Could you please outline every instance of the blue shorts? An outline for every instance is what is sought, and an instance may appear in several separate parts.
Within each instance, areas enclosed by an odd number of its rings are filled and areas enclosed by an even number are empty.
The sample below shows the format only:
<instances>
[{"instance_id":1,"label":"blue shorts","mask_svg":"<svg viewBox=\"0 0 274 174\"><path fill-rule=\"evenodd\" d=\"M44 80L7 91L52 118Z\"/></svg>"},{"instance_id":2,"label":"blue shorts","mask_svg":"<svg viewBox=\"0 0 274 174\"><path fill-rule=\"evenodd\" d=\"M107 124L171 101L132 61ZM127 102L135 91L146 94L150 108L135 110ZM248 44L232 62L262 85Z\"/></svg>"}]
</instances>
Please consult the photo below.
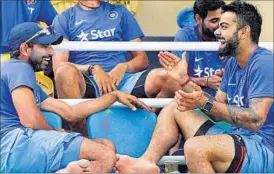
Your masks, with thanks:
<instances>
[{"instance_id":1,"label":"blue shorts","mask_svg":"<svg viewBox=\"0 0 274 174\"><path fill-rule=\"evenodd\" d=\"M274 155L273 157L273 152L262 143L264 139L260 136L256 134L250 135L246 135L236 134L239 136L243 139L245 147L246 147L246 153L240 170L238 171L241 173L255 173L253 172L260 173L272 173L274 172L273 168L274 160L273 162ZM206 135L227 134L233 135L233 132L225 130L221 128L217 125L216 124L211 127L210 127L206 133Z\"/></svg>"},{"instance_id":2,"label":"blue shorts","mask_svg":"<svg viewBox=\"0 0 274 174\"><path fill-rule=\"evenodd\" d=\"M31 129L21 127L23 128L16 128L7 132L5 135L1 136L1 173L15 173L19 172L30 173L51 173L55 172L60 169L66 167L69 162L79 160L80 150L83 138L81 134L75 133L70 133L54 131L36 130Z\"/></svg>"},{"instance_id":3,"label":"blue shorts","mask_svg":"<svg viewBox=\"0 0 274 174\"><path fill-rule=\"evenodd\" d=\"M118 85L117 89L126 93L131 94L132 91L141 75L148 70L144 70L146 71L143 71L135 73L125 73L124 77L123 78L120 82L119 87ZM99 89L95 81L94 80L93 76L89 76L90 85L92 85L95 91L95 96L97 97L101 96L99 94ZM90 94L86 95L85 93L85 96L93 96L93 94L89 95Z\"/></svg>"}]
</instances>

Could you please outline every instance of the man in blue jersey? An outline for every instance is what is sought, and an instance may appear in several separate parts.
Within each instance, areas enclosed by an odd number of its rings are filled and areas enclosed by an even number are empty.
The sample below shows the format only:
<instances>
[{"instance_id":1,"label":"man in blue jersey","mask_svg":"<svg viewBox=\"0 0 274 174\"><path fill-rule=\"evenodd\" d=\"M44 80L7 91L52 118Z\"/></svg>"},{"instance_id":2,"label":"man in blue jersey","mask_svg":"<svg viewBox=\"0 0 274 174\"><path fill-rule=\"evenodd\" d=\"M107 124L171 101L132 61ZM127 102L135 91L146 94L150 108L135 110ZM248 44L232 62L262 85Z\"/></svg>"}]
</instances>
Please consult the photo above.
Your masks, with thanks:
<instances>
[{"instance_id":1,"label":"man in blue jersey","mask_svg":"<svg viewBox=\"0 0 274 174\"><path fill-rule=\"evenodd\" d=\"M2 0L4 1L0 1L1 13L1 34L0 41L1 45L0 54L6 53L10 52L7 40L8 35L10 31L14 26L24 22L40 22L38 21L44 22L48 25L51 25L55 16L57 15L57 13L50 1L51 0L28 0L12 1Z\"/></svg>"},{"instance_id":2,"label":"man in blue jersey","mask_svg":"<svg viewBox=\"0 0 274 174\"><path fill-rule=\"evenodd\" d=\"M175 42L191 42L216 41L216 37L214 34L214 32L218 27L221 14L221 6L225 4L223 0L195 0L193 8L194 14L197 24L189 25L185 26L178 31L175 37ZM203 88L204 91L214 96L215 96L216 92L220 85L223 72L222 70L224 67L226 62L226 58L220 57L217 52L213 51L188 51L186 56L188 63L188 75L191 76L191 80ZM183 53L183 50L179 51L174 51L173 55L167 52L160 52L159 57L162 64L169 59L176 59L173 61L179 61Z\"/></svg>"},{"instance_id":3,"label":"man in blue jersey","mask_svg":"<svg viewBox=\"0 0 274 174\"><path fill-rule=\"evenodd\" d=\"M141 98L148 97L164 97L173 96L176 89L180 85L171 85L177 81L169 77L164 69L159 69L143 71L148 67L148 60L144 51L131 51L133 58L129 61L127 60L128 52L126 51L72 51L68 53L57 53L53 63L53 68L55 72L55 76L58 98L79 98L83 97L88 98L95 97L106 94L117 89ZM80 0L78 4L73 7L68 9L56 17L53 24L57 31L70 41L123 41L140 42L144 35L133 15L122 5L113 5L103 1L98 0L92 1L88 1Z\"/></svg>"},{"instance_id":4,"label":"man in blue jersey","mask_svg":"<svg viewBox=\"0 0 274 174\"><path fill-rule=\"evenodd\" d=\"M1 116L0 132L1 144L1 173L10 173L25 172L32 173L73 172L77 173L84 172L94 172L105 173L111 171L116 161L115 148L113 144L107 140L90 140L77 133L69 133L62 131L53 129L47 122L39 110L44 110L56 113L65 120L71 123L77 122L84 119L91 114L108 107L116 101L118 101L130 107L131 109L136 110L136 105L149 110L149 108L141 102L134 96L118 91L114 91L95 100L84 102L72 107L61 101L47 96L43 91L36 83L34 71L41 71L48 67L48 62L51 58L53 54L53 50L50 44L59 44L62 40L62 36L55 33L53 28L49 27L43 30L39 27L37 23L30 22L17 25L12 29L8 39L9 46L12 53L12 59L1 64L1 108L0 112ZM75 160L84 159L91 160L88 166L84 169L76 165Z\"/></svg>"},{"instance_id":5,"label":"man in blue jersey","mask_svg":"<svg viewBox=\"0 0 274 174\"><path fill-rule=\"evenodd\" d=\"M274 135L274 129L273 120L274 108L273 99L274 95L273 66L273 53L265 49L258 46L259 37L261 32L262 18L255 6L245 2L236 1L222 7L223 11L220 21L220 27L214 32L221 43L219 51L223 56L233 56L227 62L220 89L214 98L202 91L201 87L191 82L186 85L191 86L195 91L191 93L187 93L180 89L175 95L175 101L163 109L159 117L153 137L147 150L143 156L138 159L134 159L127 156L121 156L116 167L121 172L133 172L140 171L149 172L158 171L156 164L165 153L177 140L178 134L180 129L186 142L184 148L186 163L190 172L201 173L211 173L216 172L220 173L229 172L253 173L274 172L273 165L274 161L273 157L274 147L273 141ZM225 131L203 118L193 111L192 108L199 108L210 114L213 119L218 120L224 120L232 124L233 128L231 132ZM185 59L181 60L176 68L180 73L179 65L184 64Z\"/></svg>"}]
</instances>

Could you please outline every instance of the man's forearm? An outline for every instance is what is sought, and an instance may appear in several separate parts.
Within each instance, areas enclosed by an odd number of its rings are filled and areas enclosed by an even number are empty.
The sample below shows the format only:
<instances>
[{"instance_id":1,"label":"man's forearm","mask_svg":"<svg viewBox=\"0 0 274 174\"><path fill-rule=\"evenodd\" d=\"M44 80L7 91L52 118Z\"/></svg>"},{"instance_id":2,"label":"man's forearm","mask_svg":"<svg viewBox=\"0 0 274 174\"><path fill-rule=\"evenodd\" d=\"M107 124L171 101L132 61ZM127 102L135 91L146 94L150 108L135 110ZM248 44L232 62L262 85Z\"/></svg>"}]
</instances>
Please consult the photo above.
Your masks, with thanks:
<instances>
[{"instance_id":1,"label":"man's forearm","mask_svg":"<svg viewBox=\"0 0 274 174\"><path fill-rule=\"evenodd\" d=\"M102 110L107 108L117 101L117 94L116 96L117 91L115 91L104 95L94 100L89 100L79 104L72 107L72 112L74 116L75 120L72 121L75 122L86 118L87 116Z\"/></svg>"},{"instance_id":2,"label":"man's forearm","mask_svg":"<svg viewBox=\"0 0 274 174\"><path fill-rule=\"evenodd\" d=\"M224 120L238 127L240 127L255 131L256 130L257 130L263 125L264 121L254 110L253 108L246 108L235 106L230 105L214 101L212 110L211 110L210 114L214 116L217 120ZM258 102L260 102L260 99L258 99Z\"/></svg>"}]
</instances>

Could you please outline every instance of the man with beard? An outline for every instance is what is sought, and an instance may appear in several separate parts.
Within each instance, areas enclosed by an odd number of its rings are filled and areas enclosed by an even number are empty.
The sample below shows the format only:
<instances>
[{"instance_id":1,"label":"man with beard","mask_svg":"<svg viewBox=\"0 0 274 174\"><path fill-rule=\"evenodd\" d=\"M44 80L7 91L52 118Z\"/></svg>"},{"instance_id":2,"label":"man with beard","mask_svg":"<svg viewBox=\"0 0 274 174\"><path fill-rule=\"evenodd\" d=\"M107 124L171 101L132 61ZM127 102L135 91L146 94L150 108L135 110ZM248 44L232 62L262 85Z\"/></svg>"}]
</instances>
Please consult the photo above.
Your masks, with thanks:
<instances>
[{"instance_id":1,"label":"man with beard","mask_svg":"<svg viewBox=\"0 0 274 174\"><path fill-rule=\"evenodd\" d=\"M223 0L195 0L193 8L194 14L197 24L185 26L179 30L175 37L175 42L193 42L212 41L216 41L216 36L215 38L214 32L218 27L221 14L221 6L225 4ZM215 96L216 92L220 85L223 72L222 71L226 63L226 59L219 57L218 52L208 51L188 51L186 56L188 63L188 75L191 76L191 80L203 88L204 91L214 96ZM164 62L168 60L174 60L179 61L182 55L183 51L174 51L173 55L167 52L160 52L159 56L160 58L160 62Z\"/></svg>"},{"instance_id":2,"label":"man with beard","mask_svg":"<svg viewBox=\"0 0 274 174\"><path fill-rule=\"evenodd\" d=\"M187 93L182 90L177 91L175 97L175 101L164 108L159 117L152 139L148 148L142 157L138 159L134 159L127 156L121 156L116 167L120 172L134 172L138 171L151 172L157 171L156 164L169 148L176 142L180 129L186 142L184 147L186 162L188 168L190 172L199 173L211 173L215 172L222 173L226 172L231 173L237 172L246 173L253 173L274 172L273 168L274 158L273 154L274 148L273 142L274 132L273 117L274 107L273 103L274 91L273 86L274 82L273 77L273 53L263 48L258 47L259 36L261 32L262 18L255 6L245 2L236 1L222 7L223 11L220 21L220 28L214 32L221 43L220 49L220 53L225 56L233 56L228 60L220 88L215 98L203 92L201 88L194 83L190 82L186 85L193 87L194 93ZM231 132L225 131L203 118L193 111L192 108L199 108L210 114L213 119L218 120L224 120L232 124L233 128ZM184 58L174 67L180 74L180 68L187 68Z\"/></svg>"},{"instance_id":3,"label":"man with beard","mask_svg":"<svg viewBox=\"0 0 274 174\"><path fill-rule=\"evenodd\" d=\"M59 130L53 129L47 122L39 110L44 110L56 113L68 122L73 123L80 121L92 114L108 107L116 101L120 102L135 110L137 105L148 110L150 109L135 97L119 91L112 92L95 100L81 103L72 107L61 101L47 96L36 83L34 71L44 70L48 66L48 62L51 58L53 54L53 50L50 44L59 44L62 40L62 36L55 33L53 28L49 27L43 30L35 23L30 22L20 24L14 27L9 34L8 41L12 54L11 60L4 62L1 66L1 128L0 136L1 140L1 173L9 173L24 172L33 173L72 172L76 173L85 172L97 172L104 173L112 170L116 161L115 148L113 144L107 140L90 140L77 133L69 133ZM86 159L91 161L85 170L78 166L74 162L80 159Z\"/></svg>"}]
</instances>

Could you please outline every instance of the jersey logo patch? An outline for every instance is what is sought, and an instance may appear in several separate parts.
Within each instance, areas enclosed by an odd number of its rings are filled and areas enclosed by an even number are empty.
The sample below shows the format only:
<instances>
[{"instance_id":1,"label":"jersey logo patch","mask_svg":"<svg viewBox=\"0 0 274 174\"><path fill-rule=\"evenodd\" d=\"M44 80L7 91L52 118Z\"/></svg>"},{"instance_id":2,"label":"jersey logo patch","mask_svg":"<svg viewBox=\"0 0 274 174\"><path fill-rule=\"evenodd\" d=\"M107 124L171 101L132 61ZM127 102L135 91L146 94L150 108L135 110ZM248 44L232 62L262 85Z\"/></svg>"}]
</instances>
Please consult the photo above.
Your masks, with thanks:
<instances>
[{"instance_id":1,"label":"jersey logo patch","mask_svg":"<svg viewBox=\"0 0 274 174\"><path fill-rule=\"evenodd\" d=\"M113 11L109 13L108 16L109 19L116 19L118 16L118 12L114 11Z\"/></svg>"},{"instance_id":2,"label":"jersey logo patch","mask_svg":"<svg viewBox=\"0 0 274 174\"><path fill-rule=\"evenodd\" d=\"M79 21L75 21L75 24L76 26L81 24L87 20L81 20Z\"/></svg>"},{"instance_id":3,"label":"jersey logo patch","mask_svg":"<svg viewBox=\"0 0 274 174\"><path fill-rule=\"evenodd\" d=\"M195 62L199 62L200 61L204 59L202 58L197 58L196 56L195 61Z\"/></svg>"},{"instance_id":4,"label":"jersey logo patch","mask_svg":"<svg viewBox=\"0 0 274 174\"><path fill-rule=\"evenodd\" d=\"M28 11L29 9L31 16L33 13L33 12L35 9L31 7L28 7Z\"/></svg>"}]
</instances>

